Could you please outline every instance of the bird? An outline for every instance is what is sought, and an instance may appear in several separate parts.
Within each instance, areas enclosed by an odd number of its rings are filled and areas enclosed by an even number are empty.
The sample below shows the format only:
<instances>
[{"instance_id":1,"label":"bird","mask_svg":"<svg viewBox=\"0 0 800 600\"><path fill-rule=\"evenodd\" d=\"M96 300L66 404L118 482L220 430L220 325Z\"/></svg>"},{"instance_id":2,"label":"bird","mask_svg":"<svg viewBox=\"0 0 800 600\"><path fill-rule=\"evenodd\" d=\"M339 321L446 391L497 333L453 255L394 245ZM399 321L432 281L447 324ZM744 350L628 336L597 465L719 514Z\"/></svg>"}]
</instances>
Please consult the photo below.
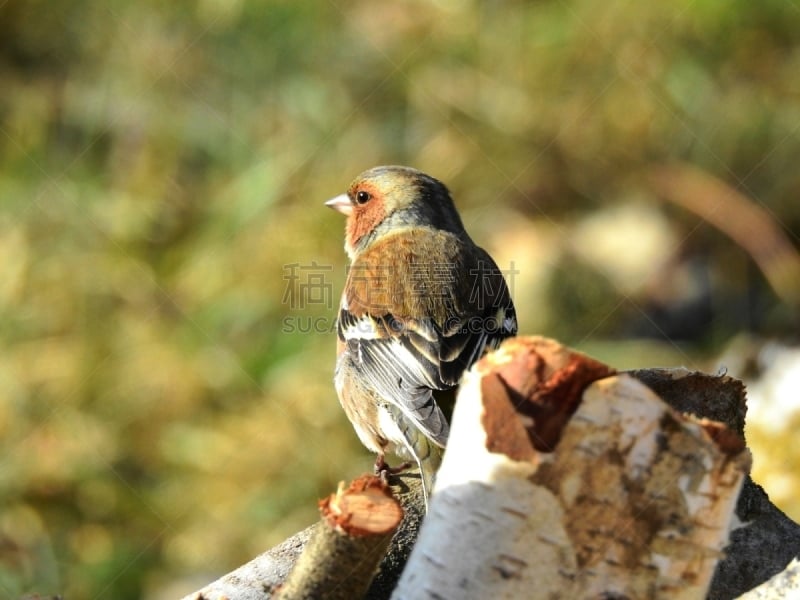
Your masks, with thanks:
<instances>
[{"instance_id":1,"label":"bird","mask_svg":"<svg viewBox=\"0 0 800 600\"><path fill-rule=\"evenodd\" d=\"M416 463L419 468L426 511L449 432L449 425L433 394L456 387L463 373L487 351L518 332L515 308L501 270L487 252L475 244L466 231L448 189L440 180L407 166L376 166L356 176L345 193L324 203L346 216L344 249L350 260L337 318L337 356L333 381L340 403L364 446L376 453L375 472L385 478ZM387 451L407 462L392 469L386 462Z\"/></svg>"}]
</instances>

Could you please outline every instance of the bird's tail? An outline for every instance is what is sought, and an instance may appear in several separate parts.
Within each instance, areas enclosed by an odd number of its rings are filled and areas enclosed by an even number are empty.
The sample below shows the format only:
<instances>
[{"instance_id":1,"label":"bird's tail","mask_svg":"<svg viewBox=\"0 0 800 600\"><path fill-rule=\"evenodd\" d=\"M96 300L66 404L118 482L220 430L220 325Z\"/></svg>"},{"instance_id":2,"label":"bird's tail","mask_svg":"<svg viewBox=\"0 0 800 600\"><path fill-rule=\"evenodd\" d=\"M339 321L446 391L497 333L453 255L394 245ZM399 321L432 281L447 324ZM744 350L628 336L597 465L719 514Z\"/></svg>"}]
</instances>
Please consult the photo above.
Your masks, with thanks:
<instances>
[{"instance_id":1,"label":"bird's tail","mask_svg":"<svg viewBox=\"0 0 800 600\"><path fill-rule=\"evenodd\" d=\"M426 510L428 507L435 480L436 473L441 465L444 449L425 435L415 424L398 410L396 417L399 428L404 438L406 450L418 465L420 471Z\"/></svg>"},{"instance_id":2,"label":"bird's tail","mask_svg":"<svg viewBox=\"0 0 800 600\"><path fill-rule=\"evenodd\" d=\"M444 449L432 442L423 434L420 431L417 437L423 440L421 444L427 447L428 454L425 458L417 459L421 475L425 502L426 512L429 505L429 499L431 495L435 481L436 474L441 464Z\"/></svg>"}]
</instances>

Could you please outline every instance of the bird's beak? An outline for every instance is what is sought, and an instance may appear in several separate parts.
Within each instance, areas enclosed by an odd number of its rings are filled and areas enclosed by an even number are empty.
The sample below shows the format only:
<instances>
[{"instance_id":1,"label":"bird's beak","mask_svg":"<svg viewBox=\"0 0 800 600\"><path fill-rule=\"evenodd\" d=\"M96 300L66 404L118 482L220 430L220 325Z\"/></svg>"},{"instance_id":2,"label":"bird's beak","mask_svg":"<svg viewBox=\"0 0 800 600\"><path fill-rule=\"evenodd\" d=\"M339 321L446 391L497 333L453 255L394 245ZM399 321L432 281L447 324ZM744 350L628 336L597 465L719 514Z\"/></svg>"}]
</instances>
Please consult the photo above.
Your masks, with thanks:
<instances>
[{"instance_id":1,"label":"bird's beak","mask_svg":"<svg viewBox=\"0 0 800 600\"><path fill-rule=\"evenodd\" d=\"M353 206L349 198L346 194L342 194L325 202L325 205L347 216L351 215L353 210Z\"/></svg>"}]
</instances>

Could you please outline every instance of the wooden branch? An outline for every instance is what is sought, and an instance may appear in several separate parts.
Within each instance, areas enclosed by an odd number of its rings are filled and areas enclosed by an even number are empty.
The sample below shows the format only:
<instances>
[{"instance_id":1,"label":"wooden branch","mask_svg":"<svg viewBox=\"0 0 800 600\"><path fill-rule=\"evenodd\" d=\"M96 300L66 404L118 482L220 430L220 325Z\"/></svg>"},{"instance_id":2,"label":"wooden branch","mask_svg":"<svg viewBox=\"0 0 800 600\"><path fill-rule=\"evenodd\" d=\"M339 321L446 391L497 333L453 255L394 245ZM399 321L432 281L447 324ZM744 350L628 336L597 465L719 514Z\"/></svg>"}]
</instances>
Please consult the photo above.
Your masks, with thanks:
<instances>
[{"instance_id":1,"label":"wooden branch","mask_svg":"<svg viewBox=\"0 0 800 600\"><path fill-rule=\"evenodd\" d=\"M305 546L319 525L316 523L294 535L240 567L212 582L203 588L184 597L183 600L268 600L273 597L273 592L283 584Z\"/></svg>"},{"instance_id":2,"label":"wooden branch","mask_svg":"<svg viewBox=\"0 0 800 600\"><path fill-rule=\"evenodd\" d=\"M322 523L318 522L294 535L240 567L197 591L185 596L183 600L268 600L275 597L276 592L286 580L308 543ZM384 557L365 597L376 600L387 599L391 595L416 541L421 522L425 512L424 499L419 473L415 470L410 470L397 475L390 475L389 480L392 494L399 502L405 515L391 542L388 552Z\"/></svg>"},{"instance_id":3,"label":"wooden branch","mask_svg":"<svg viewBox=\"0 0 800 600\"><path fill-rule=\"evenodd\" d=\"M429 515L393 598L410 598L447 597L472 598L503 597L617 597L704 598L731 527L734 507L750 461L742 439L722 423L680 415L635 378L624 374L603 379L583 389L589 382L612 372L601 364L544 338L517 338L482 360L468 375L460 391L444 461L438 475Z\"/></svg>"},{"instance_id":4,"label":"wooden branch","mask_svg":"<svg viewBox=\"0 0 800 600\"><path fill-rule=\"evenodd\" d=\"M415 544L424 509L418 473L411 471L390 478L392 490L406 513L365 599L445 597L482 597L485 592L502 596L541 598L551 591L559 598L626 591L629 597L704 597L714 600L731 599L770 579L800 553L800 528L770 503L763 490L744 476L748 458L742 444L745 410L745 390L739 380L676 369L648 369L620 374L551 340L534 337L509 340L497 354L486 357L467 377L457 402L450 439L425 527L400 585L396 584ZM266 600L273 597L321 523L303 531L186 599Z\"/></svg>"},{"instance_id":5,"label":"wooden branch","mask_svg":"<svg viewBox=\"0 0 800 600\"><path fill-rule=\"evenodd\" d=\"M338 492L321 502L322 521L302 553L284 585L280 588L277 597L283 600L308 600L323 598L347 600L362 597L369 587L375 573L403 516L402 508L380 478L371 475L358 478L345 489L342 483Z\"/></svg>"}]
</instances>

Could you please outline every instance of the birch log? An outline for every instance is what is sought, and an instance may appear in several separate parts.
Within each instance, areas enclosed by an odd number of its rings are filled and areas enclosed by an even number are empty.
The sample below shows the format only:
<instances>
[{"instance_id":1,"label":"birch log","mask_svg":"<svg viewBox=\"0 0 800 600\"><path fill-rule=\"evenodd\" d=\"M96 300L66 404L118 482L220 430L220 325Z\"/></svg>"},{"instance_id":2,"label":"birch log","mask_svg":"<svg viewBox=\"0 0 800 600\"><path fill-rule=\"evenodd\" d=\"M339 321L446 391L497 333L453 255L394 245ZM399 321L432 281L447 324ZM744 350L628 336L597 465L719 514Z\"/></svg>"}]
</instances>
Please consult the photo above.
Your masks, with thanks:
<instances>
[{"instance_id":1,"label":"birch log","mask_svg":"<svg viewBox=\"0 0 800 600\"><path fill-rule=\"evenodd\" d=\"M750 461L742 439L719 422L684 416L671 408L646 386L627 374L614 375L606 366L544 338L520 338L506 342L499 351L484 358L466 377L456 402L450 439L426 521L393 598L415 600L425 598L704 598L732 524L735 504Z\"/></svg>"},{"instance_id":2,"label":"birch log","mask_svg":"<svg viewBox=\"0 0 800 600\"><path fill-rule=\"evenodd\" d=\"M744 387L737 379L674 369L643 369L622 375L549 339L520 337L484 359L468 377L457 405L448 447L420 545L407 565L425 509L417 471L390 476L393 495L401 502L405 515L365 599L386 600L394 592L398 598L553 597L702 597L709 573L722 551L732 517L729 511L749 460L742 444L746 408ZM779 574L757 592L796 589L796 566L783 570L800 552L800 527L769 502L766 493L747 477L734 512L737 524L707 594L708 600L730 600ZM267 600L274 597L321 523L317 523L193 594L185 600Z\"/></svg>"}]
</instances>

